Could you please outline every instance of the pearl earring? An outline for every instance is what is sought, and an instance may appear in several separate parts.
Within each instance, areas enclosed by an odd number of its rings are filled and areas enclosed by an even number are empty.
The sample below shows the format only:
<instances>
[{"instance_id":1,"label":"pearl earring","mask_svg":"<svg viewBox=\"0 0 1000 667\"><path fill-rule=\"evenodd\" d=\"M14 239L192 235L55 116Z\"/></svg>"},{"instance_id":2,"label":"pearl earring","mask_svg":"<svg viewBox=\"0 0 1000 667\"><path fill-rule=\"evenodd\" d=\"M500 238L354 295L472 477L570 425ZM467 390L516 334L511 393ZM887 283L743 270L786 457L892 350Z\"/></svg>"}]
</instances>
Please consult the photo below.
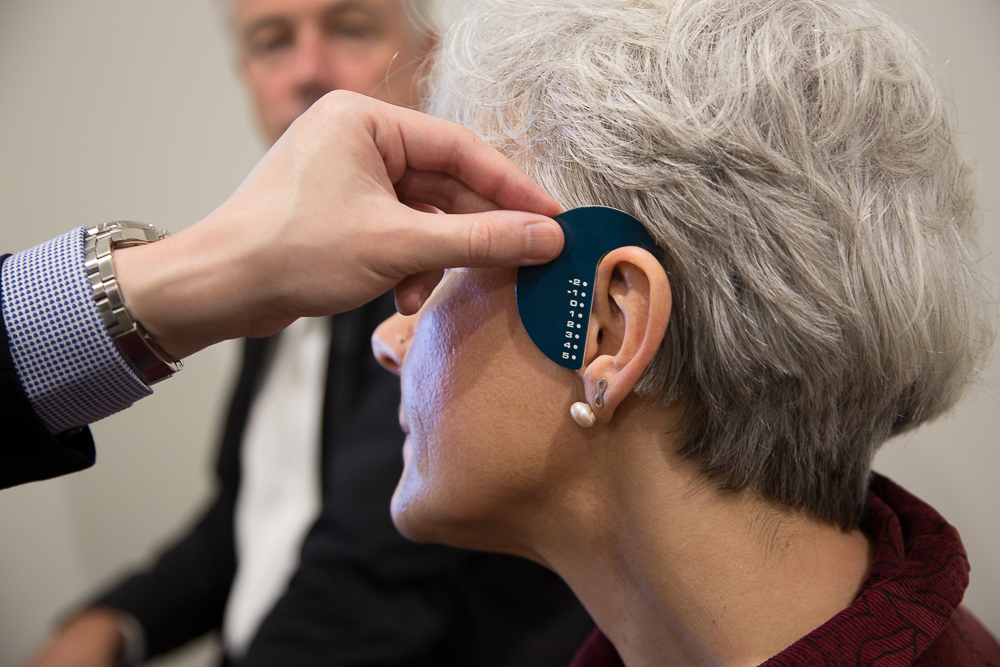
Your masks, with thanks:
<instances>
[{"instance_id":1,"label":"pearl earring","mask_svg":"<svg viewBox=\"0 0 1000 667\"><path fill-rule=\"evenodd\" d=\"M571 405L570 413L574 421L580 426L586 428L592 427L596 422L596 416L593 410L589 404L584 402L576 402Z\"/></svg>"},{"instance_id":2,"label":"pearl earring","mask_svg":"<svg viewBox=\"0 0 1000 667\"><path fill-rule=\"evenodd\" d=\"M570 413L575 422L582 427L589 428L593 426L596 422L596 416L589 403L583 402L577 402L571 405ZM609 384L605 378L601 378L597 383L596 388L597 390L594 401L597 408L602 410L605 406L604 396Z\"/></svg>"}]
</instances>

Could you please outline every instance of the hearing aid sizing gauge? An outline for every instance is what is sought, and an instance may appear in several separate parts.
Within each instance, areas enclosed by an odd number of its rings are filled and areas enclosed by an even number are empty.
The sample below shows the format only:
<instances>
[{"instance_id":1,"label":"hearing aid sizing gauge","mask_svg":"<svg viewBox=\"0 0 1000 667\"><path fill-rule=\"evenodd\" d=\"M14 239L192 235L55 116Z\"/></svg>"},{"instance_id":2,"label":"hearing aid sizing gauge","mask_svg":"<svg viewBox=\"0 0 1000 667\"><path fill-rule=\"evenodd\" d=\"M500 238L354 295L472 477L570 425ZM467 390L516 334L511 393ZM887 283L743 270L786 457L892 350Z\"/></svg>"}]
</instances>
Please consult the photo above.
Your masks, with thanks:
<instances>
[{"instance_id":1,"label":"hearing aid sizing gauge","mask_svg":"<svg viewBox=\"0 0 1000 667\"><path fill-rule=\"evenodd\" d=\"M639 221L626 213L610 207L592 206L568 210L554 218L563 230L565 239L563 251L555 260L544 265L519 268L517 277L516 296L518 311L524 326L535 345L552 361L570 370L579 370L583 364L593 298L593 287L599 262L611 251L621 247L636 246L646 249L658 257L662 254L655 242Z\"/></svg>"}]
</instances>

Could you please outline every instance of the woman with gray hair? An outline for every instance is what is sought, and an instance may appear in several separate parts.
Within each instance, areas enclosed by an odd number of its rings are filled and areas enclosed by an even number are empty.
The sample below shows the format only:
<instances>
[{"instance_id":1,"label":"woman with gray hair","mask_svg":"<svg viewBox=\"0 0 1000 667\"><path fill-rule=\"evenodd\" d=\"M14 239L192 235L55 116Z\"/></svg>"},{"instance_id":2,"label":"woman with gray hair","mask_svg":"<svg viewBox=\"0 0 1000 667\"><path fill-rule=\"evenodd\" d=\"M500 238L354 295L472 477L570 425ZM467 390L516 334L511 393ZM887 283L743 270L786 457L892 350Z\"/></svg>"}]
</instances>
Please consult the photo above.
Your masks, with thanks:
<instances>
[{"instance_id":1,"label":"woman with gray hair","mask_svg":"<svg viewBox=\"0 0 1000 667\"><path fill-rule=\"evenodd\" d=\"M394 521L411 538L520 554L553 568L570 584L601 628L578 655L576 665L875 665L1000 664L1000 647L960 604L970 571L958 534L934 510L870 469L874 453L886 440L940 416L955 404L993 340L992 321L968 245L975 191L969 166L955 149L953 127L914 36L865 3L850 0L482 0L467 7L444 39L431 76L430 112L460 122L506 153L566 207L613 206L639 219L663 255L632 246L613 249L597 265L581 369L558 367L537 349L519 317L514 270L452 271L417 316L387 320L372 341L378 358L402 377L405 470L393 500Z\"/></svg>"}]
</instances>

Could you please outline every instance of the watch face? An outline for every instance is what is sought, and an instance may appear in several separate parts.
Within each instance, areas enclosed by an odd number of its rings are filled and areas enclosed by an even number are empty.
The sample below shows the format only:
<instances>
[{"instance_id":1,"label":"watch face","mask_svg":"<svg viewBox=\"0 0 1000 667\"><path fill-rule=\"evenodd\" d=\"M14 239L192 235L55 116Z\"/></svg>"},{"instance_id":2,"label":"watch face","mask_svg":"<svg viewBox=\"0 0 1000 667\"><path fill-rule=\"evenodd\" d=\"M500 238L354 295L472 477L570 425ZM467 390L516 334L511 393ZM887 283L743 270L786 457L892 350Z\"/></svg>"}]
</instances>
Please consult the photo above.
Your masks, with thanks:
<instances>
[{"instance_id":1,"label":"watch face","mask_svg":"<svg viewBox=\"0 0 1000 667\"><path fill-rule=\"evenodd\" d=\"M590 318L594 281L599 263L606 254L620 247L635 246L643 248L661 258L662 253L656 243L639 221L626 213L609 207L592 206L573 209L555 217L563 230L565 238L563 251L554 261L543 265L520 268L517 275L516 295L518 310L523 324L535 345L551 360L561 366L573 370L582 368Z\"/></svg>"}]
</instances>

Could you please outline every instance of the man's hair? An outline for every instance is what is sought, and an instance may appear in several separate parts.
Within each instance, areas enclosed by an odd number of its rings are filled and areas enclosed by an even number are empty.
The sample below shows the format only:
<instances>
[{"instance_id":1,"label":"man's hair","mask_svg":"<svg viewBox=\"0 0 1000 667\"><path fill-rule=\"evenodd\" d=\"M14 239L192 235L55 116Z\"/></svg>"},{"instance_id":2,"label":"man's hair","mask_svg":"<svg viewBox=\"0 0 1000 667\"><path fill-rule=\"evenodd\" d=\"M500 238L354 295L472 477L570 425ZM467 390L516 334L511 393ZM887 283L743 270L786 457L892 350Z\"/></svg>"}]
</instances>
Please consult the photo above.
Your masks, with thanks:
<instances>
[{"instance_id":1,"label":"man's hair","mask_svg":"<svg viewBox=\"0 0 1000 667\"><path fill-rule=\"evenodd\" d=\"M850 530L860 524L873 455L884 440L943 414L956 402L992 339L992 322L977 268L966 247L974 205L974 178L955 146L952 123L914 36L868 4L853 0L478 0L446 32L431 78L430 112L465 125L505 152L568 208L596 204L618 207L641 220L662 247L674 304L664 342L635 392L686 406L689 425L679 452L726 491L745 490Z\"/></svg>"}]
</instances>

